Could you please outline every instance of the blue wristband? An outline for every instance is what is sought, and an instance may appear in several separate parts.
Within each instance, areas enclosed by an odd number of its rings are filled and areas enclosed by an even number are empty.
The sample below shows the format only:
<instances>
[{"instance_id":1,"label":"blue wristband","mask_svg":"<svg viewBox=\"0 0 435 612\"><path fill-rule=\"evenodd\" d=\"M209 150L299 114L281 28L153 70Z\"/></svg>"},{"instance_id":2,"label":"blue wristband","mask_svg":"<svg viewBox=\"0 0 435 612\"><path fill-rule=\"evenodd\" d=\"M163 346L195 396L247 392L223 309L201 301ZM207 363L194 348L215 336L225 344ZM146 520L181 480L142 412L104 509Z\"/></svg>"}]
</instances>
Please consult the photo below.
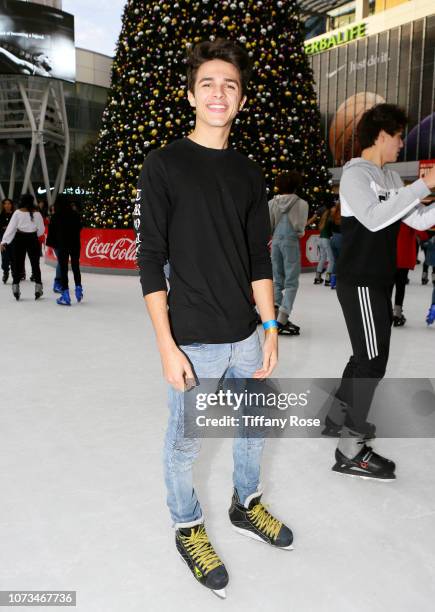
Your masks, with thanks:
<instances>
[{"instance_id":1,"label":"blue wristband","mask_svg":"<svg viewBox=\"0 0 435 612\"><path fill-rule=\"evenodd\" d=\"M276 320L270 320L263 323L263 328L266 330L270 328L277 328L278 326L278 324Z\"/></svg>"}]
</instances>

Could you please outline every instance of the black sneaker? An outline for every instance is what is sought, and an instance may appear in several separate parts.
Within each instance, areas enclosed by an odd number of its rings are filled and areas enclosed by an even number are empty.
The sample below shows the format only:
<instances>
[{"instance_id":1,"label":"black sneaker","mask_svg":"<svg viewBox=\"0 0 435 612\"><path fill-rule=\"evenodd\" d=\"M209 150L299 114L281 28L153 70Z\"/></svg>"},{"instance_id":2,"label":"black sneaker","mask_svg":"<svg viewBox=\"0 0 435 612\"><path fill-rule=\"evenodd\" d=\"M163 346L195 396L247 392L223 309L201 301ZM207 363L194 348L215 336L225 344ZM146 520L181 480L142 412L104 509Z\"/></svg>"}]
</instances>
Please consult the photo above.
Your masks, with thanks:
<instances>
[{"instance_id":1,"label":"black sneaker","mask_svg":"<svg viewBox=\"0 0 435 612\"><path fill-rule=\"evenodd\" d=\"M336 463L332 468L333 471L343 474L360 477L364 479L374 479L388 481L395 479L395 464L394 462L375 453L371 447L364 444L360 452L352 459L348 458L337 448L335 452Z\"/></svg>"},{"instance_id":2,"label":"black sneaker","mask_svg":"<svg viewBox=\"0 0 435 612\"><path fill-rule=\"evenodd\" d=\"M194 577L204 586L210 589L219 597L224 599L226 597L225 588L229 580L229 576L223 563L218 556L210 542L203 523L199 523L190 527L184 527L180 526L176 531L176 546L182 558L188 566Z\"/></svg>"},{"instance_id":3,"label":"black sneaker","mask_svg":"<svg viewBox=\"0 0 435 612\"><path fill-rule=\"evenodd\" d=\"M237 532L252 538L269 544L277 548L292 550L293 535L291 530L279 520L274 517L260 501L263 492L258 492L248 497L244 505L240 503L237 491L234 490L231 506L229 510L229 516L234 528Z\"/></svg>"}]
</instances>

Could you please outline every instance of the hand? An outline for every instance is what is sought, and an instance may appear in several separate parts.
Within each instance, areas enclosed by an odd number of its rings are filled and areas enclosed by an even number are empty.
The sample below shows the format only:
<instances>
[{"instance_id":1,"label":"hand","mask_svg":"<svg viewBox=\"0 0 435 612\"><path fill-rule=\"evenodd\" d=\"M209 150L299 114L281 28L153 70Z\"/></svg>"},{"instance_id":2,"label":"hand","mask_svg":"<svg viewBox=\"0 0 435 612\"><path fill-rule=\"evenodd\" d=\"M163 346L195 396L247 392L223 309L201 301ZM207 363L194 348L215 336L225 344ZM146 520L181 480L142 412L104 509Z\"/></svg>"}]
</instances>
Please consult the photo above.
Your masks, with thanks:
<instances>
[{"instance_id":1,"label":"hand","mask_svg":"<svg viewBox=\"0 0 435 612\"><path fill-rule=\"evenodd\" d=\"M435 166L428 171L423 178L424 181L431 190L435 188Z\"/></svg>"},{"instance_id":2,"label":"hand","mask_svg":"<svg viewBox=\"0 0 435 612\"><path fill-rule=\"evenodd\" d=\"M161 358L164 376L168 383L177 390L183 392L191 388L192 383L195 379L191 365L184 353L175 345L174 346L161 352Z\"/></svg>"},{"instance_id":3,"label":"hand","mask_svg":"<svg viewBox=\"0 0 435 612\"><path fill-rule=\"evenodd\" d=\"M263 379L269 377L276 366L278 359L278 335L275 327L272 331L265 331L265 338L263 346L263 361L262 368L258 370L254 373L253 378Z\"/></svg>"},{"instance_id":4,"label":"hand","mask_svg":"<svg viewBox=\"0 0 435 612\"><path fill-rule=\"evenodd\" d=\"M7 244L5 243L1 243L0 246L0 251L3 252L6 250Z\"/></svg>"}]
</instances>

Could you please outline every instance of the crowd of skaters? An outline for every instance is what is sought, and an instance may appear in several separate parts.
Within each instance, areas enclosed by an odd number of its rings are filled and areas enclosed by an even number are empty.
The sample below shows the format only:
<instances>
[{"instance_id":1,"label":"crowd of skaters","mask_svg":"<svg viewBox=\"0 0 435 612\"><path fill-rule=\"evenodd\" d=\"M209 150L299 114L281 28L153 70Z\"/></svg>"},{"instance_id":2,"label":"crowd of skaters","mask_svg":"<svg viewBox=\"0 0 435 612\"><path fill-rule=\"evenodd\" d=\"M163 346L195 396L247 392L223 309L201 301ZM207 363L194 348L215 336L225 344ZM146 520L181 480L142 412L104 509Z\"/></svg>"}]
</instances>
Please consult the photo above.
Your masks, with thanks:
<instances>
[{"instance_id":1,"label":"crowd of skaters","mask_svg":"<svg viewBox=\"0 0 435 612\"><path fill-rule=\"evenodd\" d=\"M37 202L31 194L22 194L16 206L11 198L6 198L1 202L0 217L0 229L2 280L5 285L12 275L12 292L17 301L21 298L20 282L26 279L25 260L27 254L31 267L30 281L35 283L35 299L39 299L43 294L40 265L40 258L43 254L44 245L51 247L56 254L57 262L52 292L60 295L55 302L60 305L71 305L68 276L68 265L70 261L75 285L74 293L78 303L83 299L80 266L80 240L81 222L76 206L68 196L60 194L50 209L44 199ZM300 327L290 320L299 285L301 269L300 240L308 229L317 229L319 233L318 245L319 257L313 284L336 289L336 265L340 254L341 240L340 224L341 219L338 189L334 189L336 197L332 206L322 208L309 217L309 205L298 193L303 185L303 177L296 170L279 174L275 180L276 194L269 202L269 209L272 234L271 245L271 256L273 269L275 306L280 335L300 335ZM431 280L433 289L426 321L429 326L435 322L435 228L425 231L418 231L401 222L397 245L397 269L392 291L394 296L393 325L398 328L406 324L403 308L409 272L422 262L421 285L427 285ZM422 260L417 259L421 248Z\"/></svg>"},{"instance_id":2,"label":"crowd of skaters","mask_svg":"<svg viewBox=\"0 0 435 612\"><path fill-rule=\"evenodd\" d=\"M26 255L29 258L32 272L30 279L35 285L35 300L40 299L43 294L43 286L41 278L40 258L43 254L44 245L51 247L57 256L57 263L53 287L54 293L60 294L56 301L58 305L71 306L68 276L68 265L70 260L75 284L75 294L77 302L83 301L83 292L79 262L80 256L80 238L81 224L80 217L72 200L64 194L59 195L50 210L44 199L36 202L34 196L28 193L20 196L16 206L11 198L6 198L2 201L0 213L0 244L2 263L2 280L5 285L12 274L12 292L17 302L21 297L21 282L26 279L25 268Z\"/></svg>"}]
</instances>

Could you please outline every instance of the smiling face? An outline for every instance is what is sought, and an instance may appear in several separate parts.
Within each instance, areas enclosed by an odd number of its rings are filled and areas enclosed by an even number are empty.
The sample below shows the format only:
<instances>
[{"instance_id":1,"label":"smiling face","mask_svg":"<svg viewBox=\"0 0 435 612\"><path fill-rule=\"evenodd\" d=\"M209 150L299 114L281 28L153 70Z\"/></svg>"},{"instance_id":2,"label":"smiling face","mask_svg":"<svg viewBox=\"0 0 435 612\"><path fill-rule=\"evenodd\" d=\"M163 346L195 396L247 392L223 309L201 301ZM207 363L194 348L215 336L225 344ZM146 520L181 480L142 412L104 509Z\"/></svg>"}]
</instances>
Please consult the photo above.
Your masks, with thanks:
<instances>
[{"instance_id":1,"label":"smiling face","mask_svg":"<svg viewBox=\"0 0 435 612\"><path fill-rule=\"evenodd\" d=\"M396 162L399 154L404 145L402 137L402 131L398 131L392 136L383 130L382 129L379 135L377 141L382 147L382 156L384 163L392 163Z\"/></svg>"},{"instance_id":2,"label":"smiling face","mask_svg":"<svg viewBox=\"0 0 435 612\"><path fill-rule=\"evenodd\" d=\"M194 92L188 91L188 102L196 109L196 124L205 127L229 127L235 117L246 101L246 97L242 97L241 79L238 69L231 63L218 59L214 59L202 64L198 69L194 86Z\"/></svg>"}]
</instances>

